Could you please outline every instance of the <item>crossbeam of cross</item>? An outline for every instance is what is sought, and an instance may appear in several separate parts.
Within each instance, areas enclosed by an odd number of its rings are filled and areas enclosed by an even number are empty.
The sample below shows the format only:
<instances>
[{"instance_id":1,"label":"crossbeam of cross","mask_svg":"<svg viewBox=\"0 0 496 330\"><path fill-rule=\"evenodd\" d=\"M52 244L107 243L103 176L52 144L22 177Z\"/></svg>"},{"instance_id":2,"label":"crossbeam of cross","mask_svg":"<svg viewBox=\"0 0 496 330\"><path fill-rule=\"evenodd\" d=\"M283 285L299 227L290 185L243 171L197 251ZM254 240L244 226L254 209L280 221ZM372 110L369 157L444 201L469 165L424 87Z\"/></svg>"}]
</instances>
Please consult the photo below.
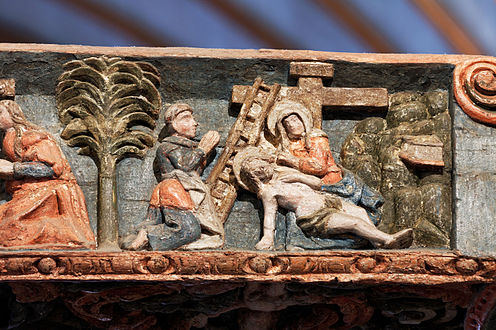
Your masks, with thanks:
<instances>
[{"instance_id":1,"label":"crossbeam of cross","mask_svg":"<svg viewBox=\"0 0 496 330\"><path fill-rule=\"evenodd\" d=\"M346 109L363 110L369 112L382 112L386 110L388 106L388 91L384 88L356 88L334 87L325 87L323 84L323 79L331 79L334 75L334 68L332 64L320 62L290 62L290 75L299 79L296 87L282 87L278 98L299 102L306 106L312 113L315 128L321 128L322 118L322 108L325 106L330 108L337 107L345 107ZM247 92L251 86L239 85L233 86L231 101L233 103L243 103Z\"/></svg>"}]
</instances>

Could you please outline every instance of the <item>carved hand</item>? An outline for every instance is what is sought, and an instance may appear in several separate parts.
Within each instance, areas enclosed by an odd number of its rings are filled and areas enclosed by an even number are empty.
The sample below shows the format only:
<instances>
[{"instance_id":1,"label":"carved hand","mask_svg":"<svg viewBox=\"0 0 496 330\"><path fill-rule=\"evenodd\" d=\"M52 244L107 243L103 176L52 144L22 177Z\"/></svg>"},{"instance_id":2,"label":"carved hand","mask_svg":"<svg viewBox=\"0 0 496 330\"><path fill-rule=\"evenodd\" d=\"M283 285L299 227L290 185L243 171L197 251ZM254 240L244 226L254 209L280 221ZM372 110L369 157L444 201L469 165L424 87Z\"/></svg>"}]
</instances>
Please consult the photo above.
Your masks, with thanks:
<instances>
[{"instance_id":1,"label":"carved hand","mask_svg":"<svg viewBox=\"0 0 496 330\"><path fill-rule=\"evenodd\" d=\"M202 149L205 153L205 154L209 154L218 144L220 139L220 134L216 131L209 131L204 135L199 143L198 148Z\"/></svg>"},{"instance_id":2,"label":"carved hand","mask_svg":"<svg viewBox=\"0 0 496 330\"><path fill-rule=\"evenodd\" d=\"M298 168L299 166L299 159L288 152L282 152L278 154L277 159L277 164L281 165L290 166L288 167Z\"/></svg>"},{"instance_id":3,"label":"carved hand","mask_svg":"<svg viewBox=\"0 0 496 330\"><path fill-rule=\"evenodd\" d=\"M13 177L14 171L13 163L9 161L4 159L0 159L0 177L7 178Z\"/></svg>"}]
</instances>

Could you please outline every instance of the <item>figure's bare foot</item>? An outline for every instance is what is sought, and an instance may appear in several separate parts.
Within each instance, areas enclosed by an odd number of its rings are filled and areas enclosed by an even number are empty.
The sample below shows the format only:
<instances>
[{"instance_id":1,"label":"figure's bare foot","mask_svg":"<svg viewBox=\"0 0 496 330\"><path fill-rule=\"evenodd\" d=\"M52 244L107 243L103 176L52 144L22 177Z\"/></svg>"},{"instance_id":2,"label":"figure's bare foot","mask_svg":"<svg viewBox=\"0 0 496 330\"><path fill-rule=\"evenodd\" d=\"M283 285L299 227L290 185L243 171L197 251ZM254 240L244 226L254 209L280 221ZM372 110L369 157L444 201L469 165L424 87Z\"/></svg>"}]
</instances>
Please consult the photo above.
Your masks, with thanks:
<instances>
[{"instance_id":1,"label":"figure's bare foot","mask_svg":"<svg viewBox=\"0 0 496 330\"><path fill-rule=\"evenodd\" d=\"M256 244L255 248L258 250L273 250L274 248L274 238L272 237L265 236Z\"/></svg>"},{"instance_id":2,"label":"figure's bare foot","mask_svg":"<svg viewBox=\"0 0 496 330\"><path fill-rule=\"evenodd\" d=\"M399 249L408 248L413 242L413 229L409 228L400 231L392 235L392 239L388 242L385 243L382 247L385 249Z\"/></svg>"},{"instance_id":3,"label":"figure's bare foot","mask_svg":"<svg viewBox=\"0 0 496 330\"><path fill-rule=\"evenodd\" d=\"M130 245L128 249L136 251L144 248L148 242L148 237L147 233L145 229L141 229L138 233L137 237L134 240Z\"/></svg>"}]
</instances>

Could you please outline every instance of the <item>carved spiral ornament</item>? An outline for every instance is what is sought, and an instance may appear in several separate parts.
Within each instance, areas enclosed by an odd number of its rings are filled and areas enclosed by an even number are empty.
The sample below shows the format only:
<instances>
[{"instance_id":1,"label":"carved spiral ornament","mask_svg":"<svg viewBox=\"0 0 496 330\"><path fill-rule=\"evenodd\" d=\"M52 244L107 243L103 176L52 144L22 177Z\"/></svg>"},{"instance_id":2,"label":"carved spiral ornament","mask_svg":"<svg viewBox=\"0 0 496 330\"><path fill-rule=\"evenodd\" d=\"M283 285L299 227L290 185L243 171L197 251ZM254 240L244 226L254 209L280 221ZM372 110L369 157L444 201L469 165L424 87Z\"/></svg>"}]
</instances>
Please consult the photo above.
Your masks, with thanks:
<instances>
[{"instance_id":1,"label":"carved spiral ornament","mask_svg":"<svg viewBox=\"0 0 496 330\"><path fill-rule=\"evenodd\" d=\"M465 113L475 120L487 124L496 125L496 59L491 61L484 59L485 60L468 61L457 65L454 72L454 93L457 101Z\"/></svg>"}]
</instances>

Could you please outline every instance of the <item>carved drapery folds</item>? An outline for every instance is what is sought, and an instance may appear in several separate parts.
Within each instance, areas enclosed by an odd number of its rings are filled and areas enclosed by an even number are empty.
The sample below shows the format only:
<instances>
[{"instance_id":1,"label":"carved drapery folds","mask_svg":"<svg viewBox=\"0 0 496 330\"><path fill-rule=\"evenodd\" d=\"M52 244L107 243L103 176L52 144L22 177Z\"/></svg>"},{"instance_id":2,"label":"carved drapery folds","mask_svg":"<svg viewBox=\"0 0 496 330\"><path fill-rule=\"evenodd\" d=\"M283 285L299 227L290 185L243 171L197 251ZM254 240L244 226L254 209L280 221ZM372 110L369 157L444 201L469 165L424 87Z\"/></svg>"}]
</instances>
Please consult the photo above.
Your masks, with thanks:
<instances>
[{"instance_id":1,"label":"carved drapery folds","mask_svg":"<svg viewBox=\"0 0 496 330\"><path fill-rule=\"evenodd\" d=\"M13 79L0 79L0 99L13 99L15 96L15 80Z\"/></svg>"},{"instance_id":2,"label":"carved drapery folds","mask_svg":"<svg viewBox=\"0 0 496 330\"><path fill-rule=\"evenodd\" d=\"M454 93L457 101L465 113L475 120L485 124L496 125L496 59L483 59L481 60L470 60L457 65L454 72Z\"/></svg>"}]
</instances>

